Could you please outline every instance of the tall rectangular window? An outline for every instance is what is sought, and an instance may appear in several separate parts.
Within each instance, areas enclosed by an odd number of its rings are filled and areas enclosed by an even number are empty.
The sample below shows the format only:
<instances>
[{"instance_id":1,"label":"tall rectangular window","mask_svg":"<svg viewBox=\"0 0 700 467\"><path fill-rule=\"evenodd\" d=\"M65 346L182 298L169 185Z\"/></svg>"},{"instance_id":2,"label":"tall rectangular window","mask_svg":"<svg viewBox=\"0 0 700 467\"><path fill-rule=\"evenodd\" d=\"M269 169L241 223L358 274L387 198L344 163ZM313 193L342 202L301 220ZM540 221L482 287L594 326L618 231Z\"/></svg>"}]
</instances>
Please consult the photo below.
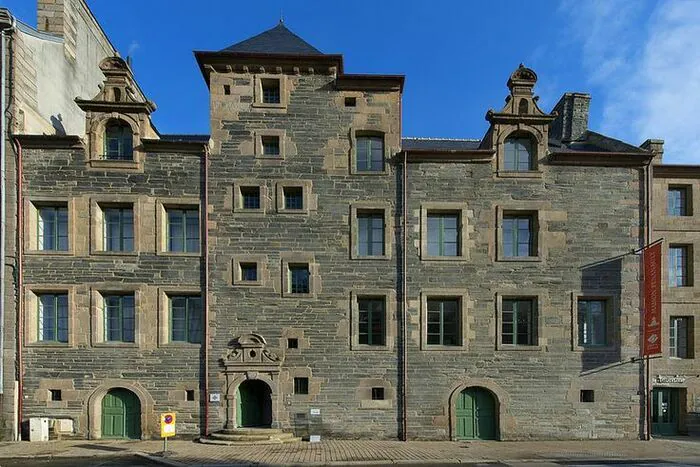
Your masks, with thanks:
<instances>
[{"instance_id":1,"label":"tall rectangular window","mask_svg":"<svg viewBox=\"0 0 700 467\"><path fill-rule=\"evenodd\" d=\"M459 299L449 298L429 299L427 301L427 345L459 346L461 338L460 333L461 326L460 305Z\"/></svg>"},{"instance_id":2,"label":"tall rectangular window","mask_svg":"<svg viewBox=\"0 0 700 467\"><path fill-rule=\"evenodd\" d=\"M38 299L38 340L45 342L53 342L68 343L68 294L39 294Z\"/></svg>"},{"instance_id":3,"label":"tall rectangular window","mask_svg":"<svg viewBox=\"0 0 700 467\"><path fill-rule=\"evenodd\" d=\"M262 95L262 103L273 104L278 104L281 102L280 83L280 79L261 79Z\"/></svg>"},{"instance_id":4,"label":"tall rectangular window","mask_svg":"<svg viewBox=\"0 0 700 467\"><path fill-rule=\"evenodd\" d=\"M527 257L536 256L536 241L535 222L532 215L504 215L502 227L503 257Z\"/></svg>"},{"instance_id":5,"label":"tall rectangular window","mask_svg":"<svg viewBox=\"0 0 700 467\"><path fill-rule=\"evenodd\" d=\"M382 298L359 298L357 302L359 314L359 344L381 346L385 345L385 300Z\"/></svg>"},{"instance_id":6,"label":"tall rectangular window","mask_svg":"<svg viewBox=\"0 0 700 467\"><path fill-rule=\"evenodd\" d=\"M684 287L690 285L690 279L688 258L689 254L689 247L684 245L672 245L669 247L668 270L669 287Z\"/></svg>"},{"instance_id":7,"label":"tall rectangular window","mask_svg":"<svg viewBox=\"0 0 700 467\"><path fill-rule=\"evenodd\" d=\"M112 342L135 342L135 305L134 294L129 295L103 295L104 308L103 312L104 318L105 341Z\"/></svg>"},{"instance_id":8,"label":"tall rectangular window","mask_svg":"<svg viewBox=\"0 0 700 467\"><path fill-rule=\"evenodd\" d=\"M537 325L536 306L534 300L530 299L503 299L502 304L502 315L501 342L506 345L537 345Z\"/></svg>"},{"instance_id":9,"label":"tall rectangular window","mask_svg":"<svg viewBox=\"0 0 700 467\"><path fill-rule=\"evenodd\" d=\"M670 350L670 356L676 358L692 358L692 318L688 317L671 317L670 326L669 346Z\"/></svg>"},{"instance_id":10,"label":"tall rectangular window","mask_svg":"<svg viewBox=\"0 0 700 467\"><path fill-rule=\"evenodd\" d=\"M690 188L685 186L669 186L667 196L667 214L670 216L690 216Z\"/></svg>"},{"instance_id":11,"label":"tall rectangular window","mask_svg":"<svg viewBox=\"0 0 700 467\"><path fill-rule=\"evenodd\" d=\"M197 296L171 296L170 301L171 335L170 341L175 342L201 343L201 326L202 314L201 297Z\"/></svg>"},{"instance_id":12,"label":"tall rectangular window","mask_svg":"<svg viewBox=\"0 0 700 467\"><path fill-rule=\"evenodd\" d=\"M64 206L45 206L37 208L37 215L38 223L37 228L38 250L68 251L68 209Z\"/></svg>"},{"instance_id":13,"label":"tall rectangular window","mask_svg":"<svg viewBox=\"0 0 700 467\"><path fill-rule=\"evenodd\" d=\"M104 251L119 251L124 252L133 251L134 247L134 233L133 210L130 206L129 208L106 208L103 210L104 222L104 232L103 247Z\"/></svg>"},{"instance_id":14,"label":"tall rectangular window","mask_svg":"<svg viewBox=\"0 0 700 467\"><path fill-rule=\"evenodd\" d=\"M384 139L380 136L358 136L356 139L357 144L356 153L356 170L359 172L380 172L384 170Z\"/></svg>"},{"instance_id":15,"label":"tall rectangular window","mask_svg":"<svg viewBox=\"0 0 700 467\"><path fill-rule=\"evenodd\" d=\"M428 235L428 256L459 256L460 248L459 240L460 236L460 228L459 215L455 213L428 213L427 223Z\"/></svg>"},{"instance_id":16,"label":"tall rectangular window","mask_svg":"<svg viewBox=\"0 0 700 467\"><path fill-rule=\"evenodd\" d=\"M168 208L167 211L167 244L169 252L199 252L200 248L199 243L200 230L199 225L199 213L197 209L180 209Z\"/></svg>"},{"instance_id":17,"label":"tall rectangular window","mask_svg":"<svg viewBox=\"0 0 700 467\"><path fill-rule=\"evenodd\" d=\"M534 154L532 141L528 138L507 138L504 144L505 153L504 160L504 167L506 171L529 171L534 169Z\"/></svg>"},{"instance_id":18,"label":"tall rectangular window","mask_svg":"<svg viewBox=\"0 0 700 467\"><path fill-rule=\"evenodd\" d=\"M358 212L357 217L358 239L358 256L382 256L385 254L384 245L385 230L384 219L384 214L381 212Z\"/></svg>"},{"instance_id":19,"label":"tall rectangular window","mask_svg":"<svg viewBox=\"0 0 700 467\"><path fill-rule=\"evenodd\" d=\"M305 294L310 292L310 272L308 264L290 264L288 267L288 287L289 293L296 294L294 293Z\"/></svg>"},{"instance_id":20,"label":"tall rectangular window","mask_svg":"<svg viewBox=\"0 0 700 467\"><path fill-rule=\"evenodd\" d=\"M606 300L584 300L580 299L578 302L578 345L586 347L605 346L607 343L607 325Z\"/></svg>"},{"instance_id":21,"label":"tall rectangular window","mask_svg":"<svg viewBox=\"0 0 700 467\"><path fill-rule=\"evenodd\" d=\"M303 199L303 187L283 187L284 205L284 210L304 210Z\"/></svg>"}]
</instances>

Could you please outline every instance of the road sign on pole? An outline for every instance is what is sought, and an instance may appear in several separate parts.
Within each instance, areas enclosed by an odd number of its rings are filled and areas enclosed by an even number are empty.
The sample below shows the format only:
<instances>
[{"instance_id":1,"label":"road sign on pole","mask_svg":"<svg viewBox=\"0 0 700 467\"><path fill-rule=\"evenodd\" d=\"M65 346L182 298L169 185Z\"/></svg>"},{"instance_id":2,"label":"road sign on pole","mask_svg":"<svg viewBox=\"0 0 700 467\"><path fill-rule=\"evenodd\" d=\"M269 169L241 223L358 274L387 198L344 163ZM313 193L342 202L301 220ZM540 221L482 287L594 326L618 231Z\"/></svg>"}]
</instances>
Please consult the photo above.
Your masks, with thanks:
<instances>
[{"instance_id":1,"label":"road sign on pole","mask_svg":"<svg viewBox=\"0 0 700 467\"><path fill-rule=\"evenodd\" d=\"M162 413L160 416L161 436L164 440L164 455L167 451L167 439L170 437L175 436L176 432L175 423L176 425L176 414L173 412L169 412L167 413Z\"/></svg>"}]
</instances>

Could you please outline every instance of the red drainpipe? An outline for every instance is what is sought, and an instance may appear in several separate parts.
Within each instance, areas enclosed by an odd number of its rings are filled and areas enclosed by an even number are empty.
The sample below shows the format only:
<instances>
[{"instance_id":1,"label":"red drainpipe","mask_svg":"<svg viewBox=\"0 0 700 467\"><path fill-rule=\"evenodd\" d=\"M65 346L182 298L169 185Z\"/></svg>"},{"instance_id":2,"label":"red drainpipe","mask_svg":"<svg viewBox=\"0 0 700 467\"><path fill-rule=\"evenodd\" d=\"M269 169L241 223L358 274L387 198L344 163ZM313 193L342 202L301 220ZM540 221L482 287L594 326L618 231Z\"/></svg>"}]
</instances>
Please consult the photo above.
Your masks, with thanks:
<instances>
[{"instance_id":1,"label":"red drainpipe","mask_svg":"<svg viewBox=\"0 0 700 467\"><path fill-rule=\"evenodd\" d=\"M203 387L204 397L204 435L208 437L209 431L208 417L209 415L209 383L208 379L209 367L209 256L208 211L208 191L209 161L209 146L207 145L204 149L203 163L204 167L203 195L204 243L204 314L204 337L203 341L204 375Z\"/></svg>"},{"instance_id":2,"label":"red drainpipe","mask_svg":"<svg viewBox=\"0 0 700 467\"><path fill-rule=\"evenodd\" d=\"M21 440L21 432L23 413L23 378L24 370L23 363L24 315L23 272L23 252L24 248L23 219L23 197L22 182L23 176L22 147L20 141L14 137L14 144L16 145L17 159L17 256L17 350L17 367L18 392L17 411L18 415L17 420L17 433Z\"/></svg>"}]
</instances>

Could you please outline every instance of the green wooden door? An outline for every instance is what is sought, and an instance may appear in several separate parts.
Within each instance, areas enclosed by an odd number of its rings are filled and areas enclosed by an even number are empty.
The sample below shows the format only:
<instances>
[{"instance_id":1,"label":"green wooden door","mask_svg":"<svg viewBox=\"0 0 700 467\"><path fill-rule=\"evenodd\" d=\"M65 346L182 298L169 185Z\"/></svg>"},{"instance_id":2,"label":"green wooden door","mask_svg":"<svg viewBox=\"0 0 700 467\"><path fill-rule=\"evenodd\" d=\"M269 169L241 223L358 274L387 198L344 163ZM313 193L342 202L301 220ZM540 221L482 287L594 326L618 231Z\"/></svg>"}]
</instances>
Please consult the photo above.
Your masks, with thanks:
<instances>
[{"instance_id":1,"label":"green wooden door","mask_svg":"<svg viewBox=\"0 0 700 467\"><path fill-rule=\"evenodd\" d=\"M487 440L496 439L496 417L495 402L493 396L486 390L479 388L467 388L460 393L457 398L455 410L456 420L456 438L460 440L465 440L476 439Z\"/></svg>"},{"instance_id":2,"label":"green wooden door","mask_svg":"<svg viewBox=\"0 0 700 467\"><path fill-rule=\"evenodd\" d=\"M671 388L654 388L652 392L652 435L676 435L679 431L679 390Z\"/></svg>"},{"instance_id":3,"label":"green wooden door","mask_svg":"<svg viewBox=\"0 0 700 467\"><path fill-rule=\"evenodd\" d=\"M120 438L139 439L141 434L140 431L140 404L136 395L130 391L121 388L110 390L104 397L102 401L102 438Z\"/></svg>"},{"instance_id":4,"label":"green wooden door","mask_svg":"<svg viewBox=\"0 0 700 467\"><path fill-rule=\"evenodd\" d=\"M264 382L256 380L250 380L242 383L237 390L237 426L242 427L261 427L270 425L271 406L270 389Z\"/></svg>"}]
</instances>

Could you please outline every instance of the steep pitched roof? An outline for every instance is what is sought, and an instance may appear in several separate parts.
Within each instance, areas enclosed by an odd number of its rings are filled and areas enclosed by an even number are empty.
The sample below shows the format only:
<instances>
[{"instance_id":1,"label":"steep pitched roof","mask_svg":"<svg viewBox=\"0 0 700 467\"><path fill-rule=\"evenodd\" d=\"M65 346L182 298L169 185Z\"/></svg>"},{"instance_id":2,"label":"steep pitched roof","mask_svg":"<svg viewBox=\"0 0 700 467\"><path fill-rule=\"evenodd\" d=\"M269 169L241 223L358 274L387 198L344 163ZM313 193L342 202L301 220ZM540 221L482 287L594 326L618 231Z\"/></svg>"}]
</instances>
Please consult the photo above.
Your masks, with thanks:
<instances>
[{"instance_id":1,"label":"steep pitched roof","mask_svg":"<svg viewBox=\"0 0 700 467\"><path fill-rule=\"evenodd\" d=\"M467 139L426 138L406 137L402 139L402 150L424 150L447 151L465 151L478 149L480 144L480 140Z\"/></svg>"},{"instance_id":2,"label":"steep pitched roof","mask_svg":"<svg viewBox=\"0 0 700 467\"><path fill-rule=\"evenodd\" d=\"M564 143L554 139L550 139L549 146L555 148L557 152L595 152L632 153L647 154L648 151L621 141L587 129L578 139L569 143Z\"/></svg>"},{"instance_id":3,"label":"steep pitched roof","mask_svg":"<svg viewBox=\"0 0 700 467\"><path fill-rule=\"evenodd\" d=\"M314 55L324 55L320 51L309 44L291 31L281 21L278 25L257 35L235 44L221 50L223 52L250 53L285 54Z\"/></svg>"}]
</instances>

